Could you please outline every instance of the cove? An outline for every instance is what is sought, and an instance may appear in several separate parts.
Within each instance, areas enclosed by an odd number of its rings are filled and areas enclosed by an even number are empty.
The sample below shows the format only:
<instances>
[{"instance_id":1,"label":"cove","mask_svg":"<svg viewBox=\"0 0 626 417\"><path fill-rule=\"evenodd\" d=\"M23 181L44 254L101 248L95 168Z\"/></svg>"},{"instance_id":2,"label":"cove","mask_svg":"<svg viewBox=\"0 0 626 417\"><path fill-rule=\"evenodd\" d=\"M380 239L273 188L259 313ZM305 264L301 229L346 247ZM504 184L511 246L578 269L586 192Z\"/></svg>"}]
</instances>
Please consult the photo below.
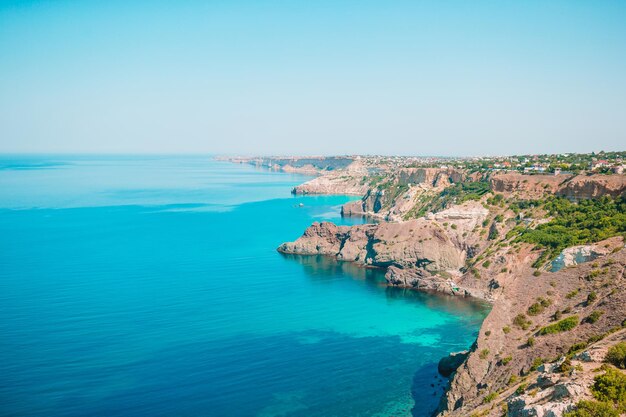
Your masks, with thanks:
<instances>
[{"instance_id":1,"label":"cove","mask_svg":"<svg viewBox=\"0 0 626 417\"><path fill-rule=\"evenodd\" d=\"M322 257L283 256L274 250L280 243L297 238L312 221L327 220L346 225L361 221L339 217L339 206L350 199L342 196L290 196L290 189L307 177L259 170L246 166L213 161L210 157L136 156L19 156L0 157L0 415L41 416L402 416L428 416L438 401L445 382L437 376L436 361L450 352L469 348L488 309L483 303L386 287L381 270L361 268Z\"/></svg>"}]
</instances>

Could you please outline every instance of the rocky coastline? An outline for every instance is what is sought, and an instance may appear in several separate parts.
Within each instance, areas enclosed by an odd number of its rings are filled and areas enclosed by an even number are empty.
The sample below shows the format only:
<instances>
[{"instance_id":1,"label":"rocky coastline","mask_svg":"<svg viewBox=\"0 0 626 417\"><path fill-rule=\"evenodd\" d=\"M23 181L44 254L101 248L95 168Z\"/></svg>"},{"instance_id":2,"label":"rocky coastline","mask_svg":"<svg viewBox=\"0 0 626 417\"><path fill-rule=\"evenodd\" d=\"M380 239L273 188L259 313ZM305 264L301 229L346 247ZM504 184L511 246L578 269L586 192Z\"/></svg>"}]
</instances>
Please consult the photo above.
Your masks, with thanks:
<instances>
[{"instance_id":1,"label":"rocky coastline","mask_svg":"<svg viewBox=\"0 0 626 417\"><path fill-rule=\"evenodd\" d=\"M626 331L620 330L626 317L626 254L623 238L619 236L589 245L570 248L562 252L560 270L553 272L548 268L537 270L535 264L542 254L534 245L501 238L495 242L493 236L505 237L521 224L530 229L547 221L547 213L535 210L520 214L513 211L498 198L532 200L554 195L577 201L605 196L616 197L626 190L625 176L596 176L497 174L488 176L447 169L418 169L399 169L386 175L385 192L370 183L359 201L346 204L342 209L342 215L367 216L384 220L379 223L354 226L337 226L331 223L313 223L296 241L283 243L277 250L286 254L331 256L338 261L355 263L364 267L384 268L388 285L465 297L473 297L490 302L493 308L482 324L478 338L469 351L441 359L440 368L450 378L448 387L435 414L439 416L559 416L575 407L578 400L591 398L589 387L591 364L601 362L597 350L626 339ZM416 206L453 185L466 180L487 182L490 191L478 199L457 203L453 200L449 207L414 218L406 218ZM341 193L343 185L350 194L363 190L353 188L361 172L355 171L330 187L319 177L298 188L303 193ZM580 356L574 361L578 371L565 374L556 372L550 361L563 361L572 347L585 342L586 356L595 351L595 359L583 360ZM540 335L541 329L551 325L562 316L576 317L577 326L567 333ZM589 294L594 294L594 302L587 301ZM520 327L521 316L527 317Z\"/></svg>"}]
</instances>

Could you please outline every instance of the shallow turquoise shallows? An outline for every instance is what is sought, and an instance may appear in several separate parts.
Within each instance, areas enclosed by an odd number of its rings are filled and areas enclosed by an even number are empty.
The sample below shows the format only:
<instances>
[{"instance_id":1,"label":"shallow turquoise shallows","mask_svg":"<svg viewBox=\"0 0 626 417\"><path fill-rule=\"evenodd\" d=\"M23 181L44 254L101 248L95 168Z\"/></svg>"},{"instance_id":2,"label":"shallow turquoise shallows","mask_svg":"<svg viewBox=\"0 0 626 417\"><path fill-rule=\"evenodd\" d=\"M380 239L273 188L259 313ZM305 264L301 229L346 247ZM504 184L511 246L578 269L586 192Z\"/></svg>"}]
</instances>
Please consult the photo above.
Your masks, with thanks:
<instances>
[{"instance_id":1,"label":"shallow turquoise shallows","mask_svg":"<svg viewBox=\"0 0 626 417\"><path fill-rule=\"evenodd\" d=\"M382 272L317 257L285 257L274 250L281 242L297 238L312 221L329 220L346 225L357 221L339 218L339 208L349 197L291 197L290 188L308 178L197 157L2 156L0 164L0 416L376 416L429 415L442 392L443 380L437 377L436 364L440 356L469 347L487 310L483 304L385 287Z\"/></svg>"}]
</instances>

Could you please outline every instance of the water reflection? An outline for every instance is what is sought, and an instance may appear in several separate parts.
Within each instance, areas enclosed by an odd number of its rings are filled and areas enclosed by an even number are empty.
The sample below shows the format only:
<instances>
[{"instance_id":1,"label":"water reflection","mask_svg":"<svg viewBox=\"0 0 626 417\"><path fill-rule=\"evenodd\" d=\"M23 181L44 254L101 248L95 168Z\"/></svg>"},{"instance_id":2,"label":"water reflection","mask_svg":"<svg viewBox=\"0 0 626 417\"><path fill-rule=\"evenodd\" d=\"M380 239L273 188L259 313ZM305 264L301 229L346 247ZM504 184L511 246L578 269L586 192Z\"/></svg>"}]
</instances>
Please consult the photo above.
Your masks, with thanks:
<instances>
[{"instance_id":1,"label":"water reflection","mask_svg":"<svg viewBox=\"0 0 626 417\"><path fill-rule=\"evenodd\" d=\"M319 282L328 282L335 281L338 276L344 276L364 282L368 288L373 288L383 293L388 300L400 300L420 303L428 308L438 310L453 315L468 318L476 318L473 323L479 325L491 309L489 304L480 300L431 292L416 291L412 289L396 287L386 285L385 277L385 270L381 268L366 267L350 262L341 262L330 256L318 255L307 255L281 254L285 259L299 263L308 277Z\"/></svg>"}]
</instances>

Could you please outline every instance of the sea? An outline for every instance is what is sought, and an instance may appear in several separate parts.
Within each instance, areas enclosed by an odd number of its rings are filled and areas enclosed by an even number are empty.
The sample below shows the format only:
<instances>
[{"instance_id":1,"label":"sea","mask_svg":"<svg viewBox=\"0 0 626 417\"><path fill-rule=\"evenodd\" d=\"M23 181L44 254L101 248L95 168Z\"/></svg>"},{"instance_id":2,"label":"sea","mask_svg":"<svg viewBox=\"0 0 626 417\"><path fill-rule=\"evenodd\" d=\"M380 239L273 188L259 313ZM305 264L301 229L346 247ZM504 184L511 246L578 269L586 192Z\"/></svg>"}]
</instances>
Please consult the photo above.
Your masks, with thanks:
<instances>
[{"instance_id":1,"label":"sea","mask_svg":"<svg viewBox=\"0 0 626 417\"><path fill-rule=\"evenodd\" d=\"M484 303L385 286L384 271L362 267L321 256L284 256L275 250L282 242L296 240L311 222L330 221L344 226L366 222L365 218L341 218L340 205L356 198L347 196L292 196L291 188L311 178L216 160L210 155L0 155L0 416L429 416L437 405L447 381L436 373L439 358L470 347L489 308Z\"/></svg>"}]
</instances>

